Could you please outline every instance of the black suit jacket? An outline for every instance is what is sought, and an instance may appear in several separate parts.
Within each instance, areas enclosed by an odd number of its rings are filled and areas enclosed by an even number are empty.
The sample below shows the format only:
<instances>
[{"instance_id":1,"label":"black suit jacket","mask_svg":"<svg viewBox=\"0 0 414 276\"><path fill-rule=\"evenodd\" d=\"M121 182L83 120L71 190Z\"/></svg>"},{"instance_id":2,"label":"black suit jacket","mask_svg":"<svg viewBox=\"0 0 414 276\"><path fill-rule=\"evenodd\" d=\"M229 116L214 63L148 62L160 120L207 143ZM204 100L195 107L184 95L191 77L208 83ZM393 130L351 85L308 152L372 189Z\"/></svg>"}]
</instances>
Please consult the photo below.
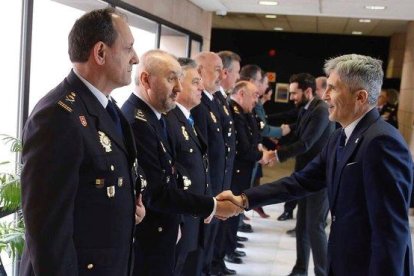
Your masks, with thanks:
<instances>
[{"instance_id":1,"label":"black suit jacket","mask_svg":"<svg viewBox=\"0 0 414 276\"><path fill-rule=\"evenodd\" d=\"M250 187L250 183L254 166L262 157L263 153L258 150L258 136L252 128L252 122L256 125L256 121L252 121L254 118L251 114L243 113L242 109L238 103L230 99L230 109L234 120L236 132L236 154L233 171L232 184L231 189L234 193L238 194L249 187Z\"/></svg>"},{"instance_id":2,"label":"black suit jacket","mask_svg":"<svg viewBox=\"0 0 414 276\"><path fill-rule=\"evenodd\" d=\"M335 129L335 124L329 121L329 117L327 104L322 100L316 97L315 97L310 104L307 110L301 107L298 118L295 124L290 125L293 136L293 140L289 145L281 147L277 152L278 158L282 162L292 157L296 157L295 172L303 168L320 152L327 142L329 137Z\"/></svg>"},{"instance_id":3,"label":"black suit jacket","mask_svg":"<svg viewBox=\"0 0 414 276\"><path fill-rule=\"evenodd\" d=\"M156 273L160 275L168 275L172 273L174 265L174 254L179 224L182 220L181 214L195 214L205 218L212 212L214 203L212 198L194 194L179 188L181 179L174 165L174 154L169 144L163 136L163 131L156 115L147 104L132 93L121 109L130 123L135 137L138 160L146 175L147 185L143 193L147 211L145 218L137 227L135 235L136 239L135 248L136 257L134 275L150 275ZM163 261L163 266L160 266L159 261Z\"/></svg>"},{"instance_id":4,"label":"black suit jacket","mask_svg":"<svg viewBox=\"0 0 414 276\"><path fill-rule=\"evenodd\" d=\"M216 101L209 99L203 92L201 102L202 103L192 109L191 113L194 118L195 124L200 130L202 135L208 143L209 168L211 184L211 190L213 197L223 191L225 166L225 142L223 136L223 129L221 123L219 110Z\"/></svg>"},{"instance_id":5,"label":"black suit jacket","mask_svg":"<svg viewBox=\"0 0 414 276\"><path fill-rule=\"evenodd\" d=\"M186 172L182 172L186 178L181 188L195 194L202 195L208 195L209 191L208 187L209 183L208 165L207 146L203 138L196 131L197 127L192 128L187 119L178 106L167 114L168 126L168 131L172 149L174 153L176 166L181 168ZM182 232L182 237L180 241L182 252L187 252L195 250L200 247L204 247L205 238L204 233L204 223L203 218L192 215L185 215Z\"/></svg>"},{"instance_id":6,"label":"black suit jacket","mask_svg":"<svg viewBox=\"0 0 414 276\"><path fill-rule=\"evenodd\" d=\"M120 113L123 129L124 141L117 133L112 119L97 99L72 71L67 78L38 102L25 125L23 136L22 205L26 229L26 244L22 258L21 275L129 275L130 268L135 208L134 184L131 172L136 157L132 134L129 125Z\"/></svg>"},{"instance_id":7,"label":"black suit jacket","mask_svg":"<svg viewBox=\"0 0 414 276\"><path fill-rule=\"evenodd\" d=\"M312 192L327 187L332 220L328 246L328 267L332 275L414 275L410 228L408 218L408 207L413 184L413 163L410 151L401 135L394 127L380 119L378 112L375 107L365 115L355 128L345 147L340 163L336 161L336 151L340 137L340 130L335 131L319 155L302 170L272 183L253 188L245 191L251 208L261 205L277 203L302 197Z\"/></svg>"}]
</instances>

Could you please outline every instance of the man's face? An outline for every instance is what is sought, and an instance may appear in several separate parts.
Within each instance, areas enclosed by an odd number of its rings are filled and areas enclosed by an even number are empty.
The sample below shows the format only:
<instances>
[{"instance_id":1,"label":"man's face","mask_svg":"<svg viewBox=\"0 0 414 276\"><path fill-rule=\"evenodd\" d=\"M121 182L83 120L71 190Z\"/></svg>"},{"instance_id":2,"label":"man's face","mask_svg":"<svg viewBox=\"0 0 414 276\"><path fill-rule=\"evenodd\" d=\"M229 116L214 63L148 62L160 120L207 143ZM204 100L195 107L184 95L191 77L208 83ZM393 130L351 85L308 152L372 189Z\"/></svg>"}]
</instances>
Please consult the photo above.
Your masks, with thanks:
<instances>
[{"instance_id":1,"label":"man's face","mask_svg":"<svg viewBox=\"0 0 414 276\"><path fill-rule=\"evenodd\" d=\"M201 71L200 73L203 80L204 87L208 92L213 93L219 90L220 84L223 65L222 64L221 58L217 55L213 55L206 57L206 59L202 65Z\"/></svg>"},{"instance_id":2,"label":"man's face","mask_svg":"<svg viewBox=\"0 0 414 276\"><path fill-rule=\"evenodd\" d=\"M298 88L298 84L297 82L293 82L292 84L291 82L289 86L290 100L294 101L294 103L297 107L302 105L306 103L308 100L306 97L305 93L302 89Z\"/></svg>"},{"instance_id":3,"label":"man's face","mask_svg":"<svg viewBox=\"0 0 414 276\"><path fill-rule=\"evenodd\" d=\"M254 84L250 83L250 84L246 86L243 92L243 108L244 112L248 112L248 113L252 112L252 111L256 105L258 100L258 95L259 93L257 88Z\"/></svg>"},{"instance_id":4,"label":"man's face","mask_svg":"<svg viewBox=\"0 0 414 276\"><path fill-rule=\"evenodd\" d=\"M191 68L186 70L185 70L183 79L181 83L182 87L182 92L177 95L177 101L188 109L190 109L198 105L201 101L201 97L203 89L204 89L201 77L196 68Z\"/></svg>"},{"instance_id":5,"label":"man's face","mask_svg":"<svg viewBox=\"0 0 414 276\"><path fill-rule=\"evenodd\" d=\"M160 63L157 71L148 75L148 80L149 84L148 95L150 103L157 111L161 112L167 112L172 109L175 108L177 95L182 89L180 81L182 77L182 70L178 62L173 58L169 56L165 56L160 59Z\"/></svg>"},{"instance_id":6,"label":"man's face","mask_svg":"<svg viewBox=\"0 0 414 276\"><path fill-rule=\"evenodd\" d=\"M254 84L256 87L258 91L259 96L262 96L263 92L264 94L264 89L262 92L262 81L263 75L262 77L261 71L257 71L255 77L252 79L250 79L250 82Z\"/></svg>"},{"instance_id":7,"label":"man's face","mask_svg":"<svg viewBox=\"0 0 414 276\"><path fill-rule=\"evenodd\" d=\"M316 78L315 83L316 81L316 91L315 91L318 96L322 99L323 97L324 91L325 93L325 88L323 86L323 80L319 78Z\"/></svg>"},{"instance_id":8,"label":"man's face","mask_svg":"<svg viewBox=\"0 0 414 276\"><path fill-rule=\"evenodd\" d=\"M377 106L378 104L378 106L382 106L386 104L387 102L387 96L386 91L382 90L378 98Z\"/></svg>"},{"instance_id":9,"label":"man's face","mask_svg":"<svg viewBox=\"0 0 414 276\"><path fill-rule=\"evenodd\" d=\"M231 65L229 68L223 69L223 75L221 83L222 87L226 90L230 89L234 87L236 82L240 77L239 73L240 71L240 65L239 61L233 60Z\"/></svg>"},{"instance_id":10,"label":"man's face","mask_svg":"<svg viewBox=\"0 0 414 276\"><path fill-rule=\"evenodd\" d=\"M324 100L328 103L329 117L330 121L335 121L339 123L344 127L345 127L354 121L358 117L359 111L356 94L352 92L346 84L342 82L338 74L334 70L328 78L327 83L327 87L326 91L324 95Z\"/></svg>"},{"instance_id":11,"label":"man's face","mask_svg":"<svg viewBox=\"0 0 414 276\"><path fill-rule=\"evenodd\" d=\"M130 84L131 80L132 65L139 63L138 57L133 47L134 40L131 32L128 25L122 18L117 15L113 15L112 19L113 21L114 27L118 34L118 35L114 43L110 49L106 54L105 60L107 68L107 74L108 82L111 82L112 89L124 86Z\"/></svg>"}]
</instances>

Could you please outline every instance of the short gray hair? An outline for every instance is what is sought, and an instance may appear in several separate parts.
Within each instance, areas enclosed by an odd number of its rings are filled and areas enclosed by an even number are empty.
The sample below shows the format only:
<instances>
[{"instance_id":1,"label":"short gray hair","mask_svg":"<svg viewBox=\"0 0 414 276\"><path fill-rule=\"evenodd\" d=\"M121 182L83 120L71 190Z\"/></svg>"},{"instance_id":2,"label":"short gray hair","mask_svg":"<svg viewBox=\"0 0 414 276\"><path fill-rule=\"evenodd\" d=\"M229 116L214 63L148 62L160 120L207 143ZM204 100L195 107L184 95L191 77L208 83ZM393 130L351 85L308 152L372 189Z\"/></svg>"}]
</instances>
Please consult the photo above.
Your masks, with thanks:
<instances>
[{"instance_id":1,"label":"short gray hair","mask_svg":"<svg viewBox=\"0 0 414 276\"><path fill-rule=\"evenodd\" d=\"M361 89L368 91L368 103L371 105L375 105L382 87L384 73L382 67L382 61L368 56L353 54L349 54L330 59L325 62L324 69L325 72L328 76L333 70L337 73L342 81L350 88L351 92Z\"/></svg>"}]
</instances>

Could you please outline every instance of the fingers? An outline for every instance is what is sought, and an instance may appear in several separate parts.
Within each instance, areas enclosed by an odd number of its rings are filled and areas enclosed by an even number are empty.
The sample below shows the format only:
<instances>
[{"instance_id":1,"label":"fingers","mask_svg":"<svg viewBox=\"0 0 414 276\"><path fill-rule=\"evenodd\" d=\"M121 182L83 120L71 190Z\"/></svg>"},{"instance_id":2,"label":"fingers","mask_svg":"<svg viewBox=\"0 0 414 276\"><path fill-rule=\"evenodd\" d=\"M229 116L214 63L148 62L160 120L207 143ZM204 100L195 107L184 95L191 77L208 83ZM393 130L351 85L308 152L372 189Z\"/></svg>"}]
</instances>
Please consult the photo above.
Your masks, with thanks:
<instances>
[{"instance_id":1,"label":"fingers","mask_svg":"<svg viewBox=\"0 0 414 276\"><path fill-rule=\"evenodd\" d=\"M225 190L215 197L218 200L231 200L234 196L234 194L229 190Z\"/></svg>"},{"instance_id":2,"label":"fingers","mask_svg":"<svg viewBox=\"0 0 414 276\"><path fill-rule=\"evenodd\" d=\"M146 212L145 207L142 201L142 195L140 194L136 200L136 204L135 219L135 223L138 224L144 219Z\"/></svg>"}]
</instances>

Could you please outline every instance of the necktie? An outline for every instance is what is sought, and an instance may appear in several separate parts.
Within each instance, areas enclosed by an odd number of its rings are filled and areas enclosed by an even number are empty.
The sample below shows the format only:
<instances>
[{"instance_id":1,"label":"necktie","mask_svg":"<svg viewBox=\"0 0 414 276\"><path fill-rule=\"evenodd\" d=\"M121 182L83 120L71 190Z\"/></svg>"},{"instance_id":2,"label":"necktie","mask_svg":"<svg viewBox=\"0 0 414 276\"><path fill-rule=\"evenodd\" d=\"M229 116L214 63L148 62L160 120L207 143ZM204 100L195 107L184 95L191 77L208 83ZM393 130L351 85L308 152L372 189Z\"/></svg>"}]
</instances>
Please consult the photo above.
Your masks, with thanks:
<instances>
[{"instance_id":1,"label":"necktie","mask_svg":"<svg viewBox=\"0 0 414 276\"><path fill-rule=\"evenodd\" d=\"M336 158L338 163L341 160L343 153L345 147L346 135L343 128L342 130L341 130L341 131L339 143L337 149L337 156Z\"/></svg>"},{"instance_id":2,"label":"necktie","mask_svg":"<svg viewBox=\"0 0 414 276\"><path fill-rule=\"evenodd\" d=\"M188 120L188 124L189 123L191 127L194 127L194 120L192 116L193 115L190 115L187 120Z\"/></svg>"},{"instance_id":3,"label":"necktie","mask_svg":"<svg viewBox=\"0 0 414 276\"><path fill-rule=\"evenodd\" d=\"M120 118L118 113L113 102L110 100L108 100L108 103L106 109L113 121L114 122L117 133L122 137L123 137L122 128Z\"/></svg>"},{"instance_id":4,"label":"necktie","mask_svg":"<svg viewBox=\"0 0 414 276\"><path fill-rule=\"evenodd\" d=\"M165 119L162 114L159 120L161 126L163 138L165 139L166 142L168 139L167 132L167 128Z\"/></svg>"}]
</instances>

